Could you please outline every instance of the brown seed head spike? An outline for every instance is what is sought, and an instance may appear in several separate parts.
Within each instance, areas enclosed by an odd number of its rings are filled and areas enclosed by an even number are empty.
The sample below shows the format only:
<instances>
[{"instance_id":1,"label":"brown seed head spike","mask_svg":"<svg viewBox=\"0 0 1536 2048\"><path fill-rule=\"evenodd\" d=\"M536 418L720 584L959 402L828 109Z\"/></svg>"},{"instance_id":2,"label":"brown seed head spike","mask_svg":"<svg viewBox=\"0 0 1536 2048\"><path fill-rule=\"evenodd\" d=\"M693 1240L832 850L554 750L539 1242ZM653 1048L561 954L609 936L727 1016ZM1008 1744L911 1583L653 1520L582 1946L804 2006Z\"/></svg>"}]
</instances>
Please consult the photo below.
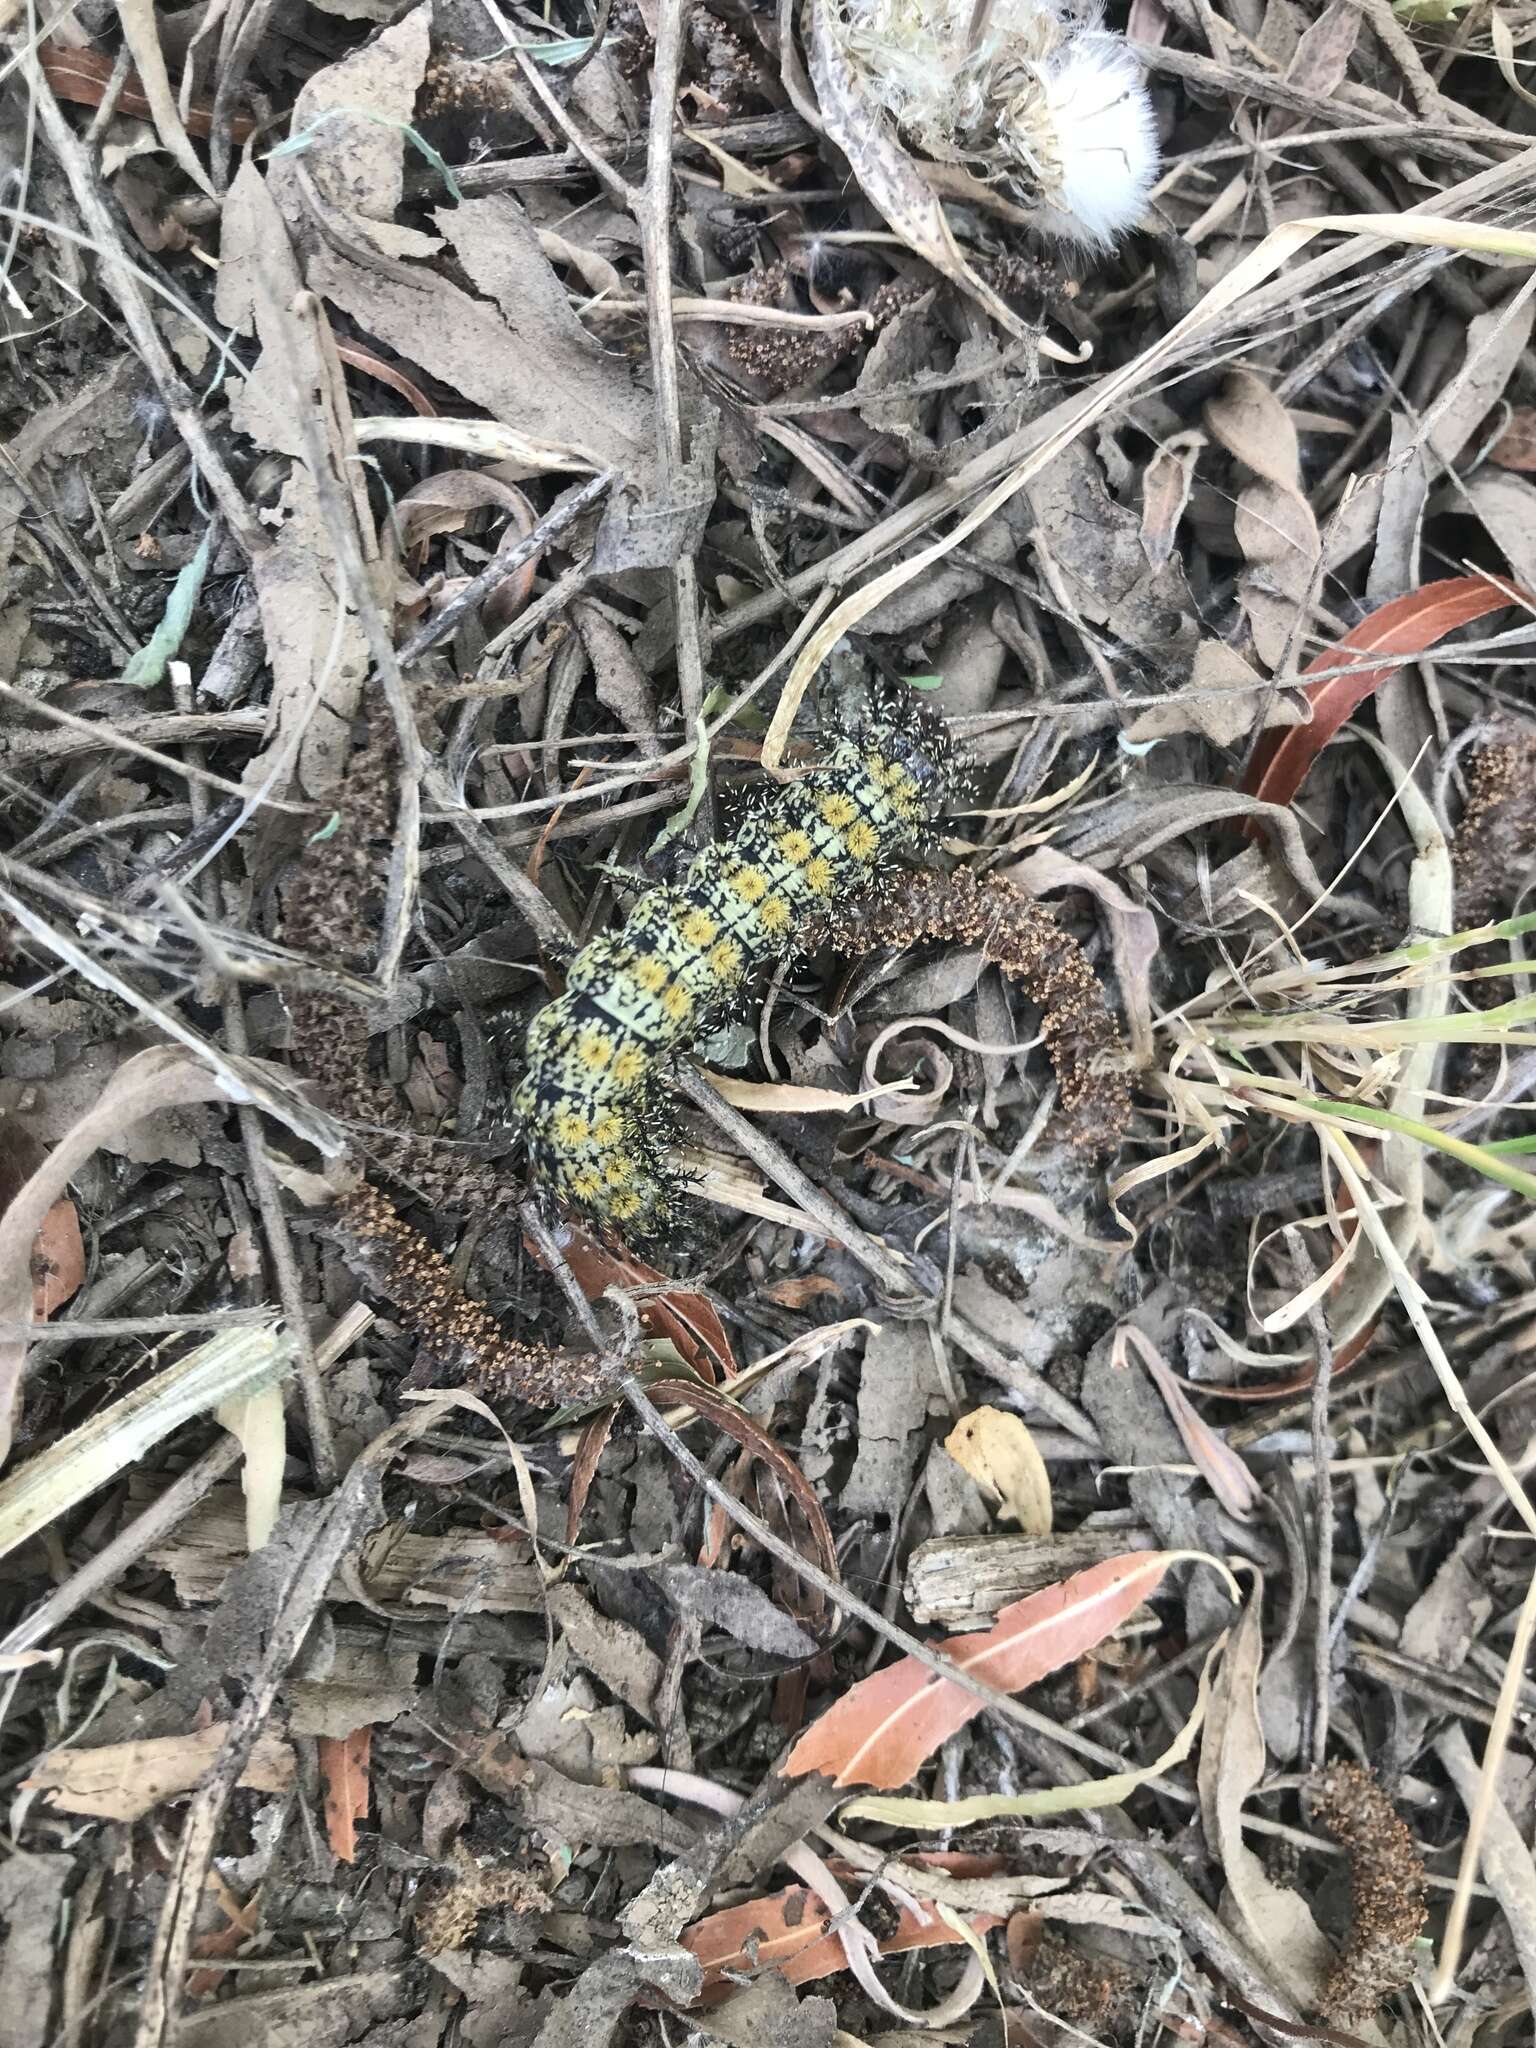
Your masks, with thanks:
<instances>
[{"instance_id":1,"label":"brown seed head spike","mask_svg":"<svg viewBox=\"0 0 1536 2048\"><path fill-rule=\"evenodd\" d=\"M514 1402L542 1409L607 1398L616 1390L617 1376L610 1362L601 1356L564 1351L507 1337L487 1308L464 1295L450 1264L373 1189L365 1185L336 1205L334 1228L348 1265L393 1306L432 1354L434 1376L440 1383L466 1386L495 1406Z\"/></svg>"},{"instance_id":2,"label":"brown seed head spike","mask_svg":"<svg viewBox=\"0 0 1536 2048\"><path fill-rule=\"evenodd\" d=\"M886 890L855 904L837 920L838 945L860 951L935 938L977 947L1042 1008L1042 1033L1057 1076L1064 1117L1072 1143L1091 1154L1110 1151L1124 1138L1132 1106L1124 1068L1125 1052L1102 987L1082 950L1041 903L1007 880L962 870L950 875L939 873L904 874Z\"/></svg>"},{"instance_id":3,"label":"brown seed head spike","mask_svg":"<svg viewBox=\"0 0 1536 2048\"><path fill-rule=\"evenodd\" d=\"M1318 2012L1328 2023L1347 2028L1363 2024L1375 2013L1382 2000L1412 1981L1415 1973L1414 1945L1427 1918L1425 1869L1410 1832L1370 1773L1351 1762L1330 1764L1312 1780L1313 1810L1318 1824L1347 1852L1352 1874L1352 1930L1323 1992Z\"/></svg>"}]
</instances>

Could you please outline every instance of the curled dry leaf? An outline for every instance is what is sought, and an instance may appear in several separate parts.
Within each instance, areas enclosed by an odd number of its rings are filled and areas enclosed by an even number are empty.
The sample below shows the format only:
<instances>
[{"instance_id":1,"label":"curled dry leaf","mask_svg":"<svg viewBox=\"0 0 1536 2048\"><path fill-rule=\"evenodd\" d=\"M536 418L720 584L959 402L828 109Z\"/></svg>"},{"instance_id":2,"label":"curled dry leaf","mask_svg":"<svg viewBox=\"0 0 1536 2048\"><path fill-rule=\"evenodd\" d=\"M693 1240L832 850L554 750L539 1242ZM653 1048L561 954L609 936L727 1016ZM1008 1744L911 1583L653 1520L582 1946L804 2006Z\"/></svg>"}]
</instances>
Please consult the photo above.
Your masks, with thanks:
<instances>
[{"instance_id":1,"label":"curled dry leaf","mask_svg":"<svg viewBox=\"0 0 1536 2048\"><path fill-rule=\"evenodd\" d=\"M1270 1880L1259 1857L1242 1838L1243 1803L1262 1781L1266 1763L1266 1744L1257 1704L1257 1689L1263 1657L1261 1580L1250 1597L1229 1644L1210 1707L1198 1768L1200 1808L1206 1839L1226 1882L1222 1917L1238 1931L1268 1974L1303 2009L1313 2009L1332 1965L1332 1954L1302 1895Z\"/></svg>"},{"instance_id":2,"label":"curled dry leaf","mask_svg":"<svg viewBox=\"0 0 1536 2048\"><path fill-rule=\"evenodd\" d=\"M750 1457L763 1461L803 1512L813 1540L817 1563L826 1575L836 1580L841 1577L835 1544L817 1493L791 1456L746 1412L720 1393L688 1382L659 1380L648 1389L653 1400L660 1405L681 1401L696 1409L699 1415L736 1441Z\"/></svg>"},{"instance_id":3,"label":"curled dry leaf","mask_svg":"<svg viewBox=\"0 0 1536 2048\"><path fill-rule=\"evenodd\" d=\"M982 1489L1000 1502L1000 1517L1017 1521L1023 1535L1046 1536L1052 1532L1053 1516L1050 1476L1033 1438L1020 1416L985 1405L962 1417L945 1441L945 1449Z\"/></svg>"},{"instance_id":4,"label":"curled dry leaf","mask_svg":"<svg viewBox=\"0 0 1536 2048\"><path fill-rule=\"evenodd\" d=\"M910 1655L851 1688L796 1744L784 1768L789 1777L819 1770L840 1786L866 1784L890 1790L905 1784L934 1751L982 1710L982 1700L937 1673L922 1659ZM1022 1690L1100 1643L1155 1591L1178 1552L1138 1552L1110 1559L1005 1609L992 1630L929 1645L945 1660L1007 1693Z\"/></svg>"}]
</instances>

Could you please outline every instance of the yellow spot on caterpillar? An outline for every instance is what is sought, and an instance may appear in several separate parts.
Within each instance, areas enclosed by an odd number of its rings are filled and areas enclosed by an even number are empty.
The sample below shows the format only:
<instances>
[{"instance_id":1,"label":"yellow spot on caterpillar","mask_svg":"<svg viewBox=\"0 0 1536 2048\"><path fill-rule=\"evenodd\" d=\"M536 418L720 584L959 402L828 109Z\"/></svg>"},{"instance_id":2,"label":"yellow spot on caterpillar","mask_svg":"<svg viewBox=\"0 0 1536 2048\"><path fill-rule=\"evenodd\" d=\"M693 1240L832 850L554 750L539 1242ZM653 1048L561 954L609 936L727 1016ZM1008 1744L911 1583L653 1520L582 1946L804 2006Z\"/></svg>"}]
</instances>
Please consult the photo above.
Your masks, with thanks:
<instances>
[{"instance_id":1,"label":"yellow spot on caterpillar","mask_svg":"<svg viewBox=\"0 0 1536 2048\"><path fill-rule=\"evenodd\" d=\"M892 804L903 817L908 817L921 807L921 796L917 783L903 770L898 769L891 779L890 796Z\"/></svg>"},{"instance_id":2,"label":"yellow spot on caterpillar","mask_svg":"<svg viewBox=\"0 0 1536 2048\"><path fill-rule=\"evenodd\" d=\"M633 1190L618 1190L612 1194L606 1205L608 1215L616 1222L629 1221L641 1211L643 1204L641 1196Z\"/></svg>"},{"instance_id":3,"label":"yellow spot on caterpillar","mask_svg":"<svg viewBox=\"0 0 1536 2048\"><path fill-rule=\"evenodd\" d=\"M626 1153L619 1151L614 1153L604 1162L604 1176L609 1186L615 1188L623 1188L634 1179L634 1160Z\"/></svg>"},{"instance_id":4,"label":"yellow spot on caterpillar","mask_svg":"<svg viewBox=\"0 0 1536 2048\"><path fill-rule=\"evenodd\" d=\"M821 797L817 806L820 817L830 827L838 831L851 824L858 815L856 804L847 795L830 793Z\"/></svg>"},{"instance_id":5,"label":"yellow spot on caterpillar","mask_svg":"<svg viewBox=\"0 0 1536 2048\"><path fill-rule=\"evenodd\" d=\"M702 909L695 908L688 911L681 924L682 935L689 945L702 950L713 944L718 932L718 922Z\"/></svg>"},{"instance_id":6,"label":"yellow spot on caterpillar","mask_svg":"<svg viewBox=\"0 0 1536 2048\"><path fill-rule=\"evenodd\" d=\"M741 949L733 940L725 939L716 944L708 953L708 964L715 975L721 982L732 982L738 979L743 969Z\"/></svg>"},{"instance_id":7,"label":"yellow spot on caterpillar","mask_svg":"<svg viewBox=\"0 0 1536 2048\"><path fill-rule=\"evenodd\" d=\"M622 1133L622 1126L619 1118L611 1111L604 1111L594 1119L591 1133L594 1143L602 1150L618 1144ZM621 1065L624 1058L640 1058L637 1054L629 1053L621 1056Z\"/></svg>"},{"instance_id":8,"label":"yellow spot on caterpillar","mask_svg":"<svg viewBox=\"0 0 1536 2048\"><path fill-rule=\"evenodd\" d=\"M582 1066L594 1073L604 1071L613 1057L614 1046L611 1034L596 1026L591 1026L581 1034L576 1047L577 1057Z\"/></svg>"},{"instance_id":9,"label":"yellow spot on caterpillar","mask_svg":"<svg viewBox=\"0 0 1536 2048\"><path fill-rule=\"evenodd\" d=\"M817 895L829 894L835 884L834 872L830 862L820 856L810 862L806 868L806 881L809 888Z\"/></svg>"},{"instance_id":10,"label":"yellow spot on caterpillar","mask_svg":"<svg viewBox=\"0 0 1536 2048\"><path fill-rule=\"evenodd\" d=\"M791 828L777 838L777 849L785 861L795 866L802 866L811 858L814 850L810 837L800 828Z\"/></svg>"},{"instance_id":11,"label":"yellow spot on caterpillar","mask_svg":"<svg viewBox=\"0 0 1536 2048\"><path fill-rule=\"evenodd\" d=\"M590 1202L598 1196L601 1190L601 1181L596 1172L589 1167L584 1167L572 1174L568 1185L572 1194L580 1202Z\"/></svg>"},{"instance_id":12,"label":"yellow spot on caterpillar","mask_svg":"<svg viewBox=\"0 0 1536 2048\"><path fill-rule=\"evenodd\" d=\"M758 914L764 930L772 935L782 934L789 926L791 921L791 909L789 904L782 896L769 896L760 905Z\"/></svg>"},{"instance_id":13,"label":"yellow spot on caterpillar","mask_svg":"<svg viewBox=\"0 0 1536 2048\"><path fill-rule=\"evenodd\" d=\"M582 1146L587 1142L589 1131L586 1117L567 1108L557 1112L553 1120L555 1132L562 1143L572 1147Z\"/></svg>"},{"instance_id":14,"label":"yellow spot on caterpillar","mask_svg":"<svg viewBox=\"0 0 1536 2048\"><path fill-rule=\"evenodd\" d=\"M631 1087L640 1080L645 1070L646 1062L644 1053L636 1047L629 1047L621 1052L614 1064L614 1078L623 1088Z\"/></svg>"},{"instance_id":15,"label":"yellow spot on caterpillar","mask_svg":"<svg viewBox=\"0 0 1536 2048\"><path fill-rule=\"evenodd\" d=\"M632 968L633 977L643 990L654 995L664 986L668 978L666 964L653 956L640 958Z\"/></svg>"},{"instance_id":16,"label":"yellow spot on caterpillar","mask_svg":"<svg viewBox=\"0 0 1536 2048\"><path fill-rule=\"evenodd\" d=\"M889 779L890 768L885 757L878 753L872 753L866 756L864 766L871 780L883 787Z\"/></svg>"},{"instance_id":17,"label":"yellow spot on caterpillar","mask_svg":"<svg viewBox=\"0 0 1536 2048\"><path fill-rule=\"evenodd\" d=\"M744 865L730 872L726 879L727 886L747 904L754 904L760 901L768 891L769 885L766 877L755 867Z\"/></svg>"},{"instance_id":18,"label":"yellow spot on caterpillar","mask_svg":"<svg viewBox=\"0 0 1536 2048\"><path fill-rule=\"evenodd\" d=\"M680 1022L692 1012L693 1001L687 990L677 983L667 988L660 998L661 1008L672 1022Z\"/></svg>"},{"instance_id":19,"label":"yellow spot on caterpillar","mask_svg":"<svg viewBox=\"0 0 1536 2048\"><path fill-rule=\"evenodd\" d=\"M845 843L851 855L861 861L871 860L878 850L879 838L874 828L866 821L861 820L851 826L845 835Z\"/></svg>"}]
</instances>

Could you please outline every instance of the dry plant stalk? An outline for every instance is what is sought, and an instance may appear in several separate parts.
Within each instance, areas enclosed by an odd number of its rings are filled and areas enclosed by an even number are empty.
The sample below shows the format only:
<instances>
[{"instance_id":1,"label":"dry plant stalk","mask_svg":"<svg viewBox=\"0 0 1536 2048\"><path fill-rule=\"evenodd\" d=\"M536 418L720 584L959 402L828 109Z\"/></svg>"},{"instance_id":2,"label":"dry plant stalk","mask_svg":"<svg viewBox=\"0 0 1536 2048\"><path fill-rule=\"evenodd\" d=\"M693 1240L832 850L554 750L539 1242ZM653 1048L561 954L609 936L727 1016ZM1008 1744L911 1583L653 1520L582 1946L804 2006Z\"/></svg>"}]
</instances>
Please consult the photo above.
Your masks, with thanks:
<instances>
[{"instance_id":1,"label":"dry plant stalk","mask_svg":"<svg viewBox=\"0 0 1536 2048\"><path fill-rule=\"evenodd\" d=\"M610 1398L617 1391L618 1370L602 1356L564 1351L507 1337L488 1309L466 1296L449 1263L373 1189L363 1186L337 1203L334 1228L350 1268L393 1304L431 1356L423 1362L444 1382L471 1387L493 1405L516 1402L543 1408Z\"/></svg>"},{"instance_id":2,"label":"dry plant stalk","mask_svg":"<svg viewBox=\"0 0 1536 2048\"><path fill-rule=\"evenodd\" d=\"M1383 2000L1409 1983L1415 1975L1414 1945L1427 1919L1425 1867L1410 1832L1372 1775L1356 1764L1341 1761L1328 1766L1312 1780L1314 1817L1319 1825L1347 1852L1352 1875L1352 1924L1350 1936L1326 1984L1318 2010L1329 2024L1347 2028L1368 2022Z\"/></svg>"},{"instance_id":3,"label":"dry plant stalk","mask_svg":"<svg viewBox=\"0 0 1536 2048\"><path fill-rule=\"evenodd\" d=\"M1058 925L1048 909L1008 880L963 870L947 876L937 872L901 876L894 887L856 905L837 923L836 943L854 951L940 939L977 947L1043 1011L1042 1034L1058 1080L1068 1136L1074 1145L1089 1154L1111 1151L1124 1136L1132 1110L1125 1070L1126 1050L1098 979L1078 943Z\"/></svg>"}]
</instances>

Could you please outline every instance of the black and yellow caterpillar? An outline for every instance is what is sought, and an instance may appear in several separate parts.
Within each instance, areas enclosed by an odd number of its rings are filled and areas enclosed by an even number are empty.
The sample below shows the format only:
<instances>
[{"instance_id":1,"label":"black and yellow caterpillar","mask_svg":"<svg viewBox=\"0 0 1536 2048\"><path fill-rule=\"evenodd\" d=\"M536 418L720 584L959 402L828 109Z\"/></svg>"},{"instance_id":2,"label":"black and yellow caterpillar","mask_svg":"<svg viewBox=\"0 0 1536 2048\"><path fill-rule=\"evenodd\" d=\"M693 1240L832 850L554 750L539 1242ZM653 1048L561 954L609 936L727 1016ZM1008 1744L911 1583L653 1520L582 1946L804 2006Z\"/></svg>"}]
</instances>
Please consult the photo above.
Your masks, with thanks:
<instances>
[{"instance_id":1,"label":"black and yellow caterpillar","mask_svg":"<svg viewBox=\"0 0 1536 2048\"><path fill-rule=\"evenodd\" d=\"M765 798L730 839L701 851L677 884L650 888L640 897L622 929L591 941L572 961L565 991L536 1014L528 1030L525 1072L513 1096L535 1178L550 1196L625 1234L643 1238L664 1226L680 1183L664 1159L667 1124L662 1098L668 1062L721 1022L756 970L802 945L808 929L871 886L903 844L921 836L957 786L956 754L944 725L914 707L883 708L859 734L836 743L826 764Z\"/></svg>"}]
</instances>

